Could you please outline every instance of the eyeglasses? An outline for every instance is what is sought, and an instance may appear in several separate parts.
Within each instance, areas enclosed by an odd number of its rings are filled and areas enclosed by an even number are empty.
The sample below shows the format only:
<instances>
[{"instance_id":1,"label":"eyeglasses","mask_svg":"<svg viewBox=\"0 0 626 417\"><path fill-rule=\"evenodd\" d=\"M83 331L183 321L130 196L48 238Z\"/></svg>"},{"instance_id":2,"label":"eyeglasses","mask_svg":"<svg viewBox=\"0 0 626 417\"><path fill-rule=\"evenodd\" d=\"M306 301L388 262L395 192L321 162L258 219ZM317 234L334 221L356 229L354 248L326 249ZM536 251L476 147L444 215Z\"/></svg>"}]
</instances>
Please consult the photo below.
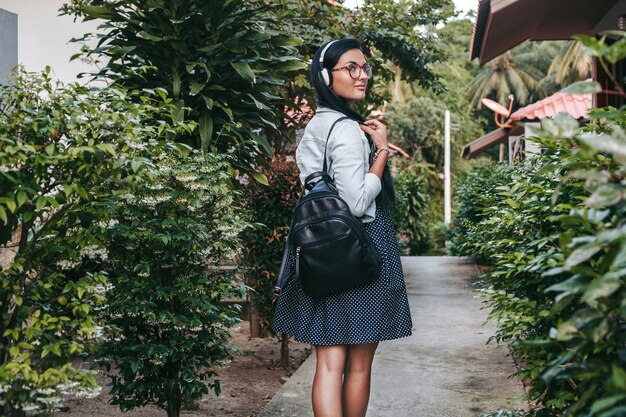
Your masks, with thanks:
<instances>
[{"instance_id":1,"label":"eyeglasses","mask_svg":"<svg viewBox=\"0 0 626 417\"><path fill-rule=\"evenodd\" d=\"M349 74L352 79L357 79L361 76L363 70L368 79L372 77L372 67L367 63L361 66L355 63L350 63L344 66L332 69L333 72L345 69L348 70Z\"/></svg>"}]
</instances>

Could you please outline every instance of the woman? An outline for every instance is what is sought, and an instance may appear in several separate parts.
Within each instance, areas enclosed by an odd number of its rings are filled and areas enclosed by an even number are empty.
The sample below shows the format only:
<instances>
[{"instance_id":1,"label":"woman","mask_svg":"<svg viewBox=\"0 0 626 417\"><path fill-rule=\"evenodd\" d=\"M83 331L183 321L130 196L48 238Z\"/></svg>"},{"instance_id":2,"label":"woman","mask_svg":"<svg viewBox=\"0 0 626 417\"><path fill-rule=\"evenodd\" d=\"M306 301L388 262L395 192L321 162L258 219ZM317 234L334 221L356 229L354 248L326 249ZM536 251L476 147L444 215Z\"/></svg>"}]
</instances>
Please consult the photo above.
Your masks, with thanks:
<instances>
[{"instance_id":1,"label":"woman","mask_svg":"<svg viewBox=\"0 0 626 417\"><path fill-rule=\"evenodd\" d=\"M393 184L388 166L389 150L386 128L379 120L365 120L352 108L352 104L365 98L366 87L372 73L357 40L348 38L330 42L318 50L313 60L311 78L317 96L318 106L316 114L308 124L295 153L302 181L313 172L321 170L326 138L332 124L338 119L347 116L351 118L336 123L328 142L327 157L330 175L334 178L339 194L349 206L352 213L364 223L365 230L381 253L383 260L380 276L370 284L335 294L313 297L305 295L298 280L290 279L278 300L273 325L273 331L294 335L295 339L315 346L317 361L312 393L313 410L316 417L365 417L369 400L371 365L379 341L410 336L412 325L395 233L391 222L390 211L394 202ZM375 149L372 149L366 135L370 137ZM288 268L294 271L292 258Z\"/></svg>"}]
</instances>

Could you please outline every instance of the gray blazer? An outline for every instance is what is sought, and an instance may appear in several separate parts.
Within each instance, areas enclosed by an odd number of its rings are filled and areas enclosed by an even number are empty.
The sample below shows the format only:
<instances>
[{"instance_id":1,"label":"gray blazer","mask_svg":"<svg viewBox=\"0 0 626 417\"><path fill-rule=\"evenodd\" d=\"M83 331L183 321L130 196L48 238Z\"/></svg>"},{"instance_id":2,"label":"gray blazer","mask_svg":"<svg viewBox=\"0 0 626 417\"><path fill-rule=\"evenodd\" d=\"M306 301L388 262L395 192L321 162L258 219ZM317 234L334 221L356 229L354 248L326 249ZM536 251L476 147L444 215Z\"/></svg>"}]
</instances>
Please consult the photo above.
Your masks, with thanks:
<instances>
[{"instance_id":1,"label":"gray blazer","mask_svg":"<svg viewBox=\"0 0 626 417\"><path fill-rule=\"evenodd\" d=\"M369 173L369 155L370 151L367 139L355 120L344 120L336 124L328 141L327 160L329 174L333 177L340 196L345 200L354 216L359 217L364 224L373 221L375 217L375 199L382 189L380 178L373 173ZM325 141L329 130L334 121L345 115L340 112L324 107L318 107L316 114L308 123L296 150L296 161L300 171L300 179L303 184L305 178L313 172L322 170Z\"/></svg>"}]
</instances>

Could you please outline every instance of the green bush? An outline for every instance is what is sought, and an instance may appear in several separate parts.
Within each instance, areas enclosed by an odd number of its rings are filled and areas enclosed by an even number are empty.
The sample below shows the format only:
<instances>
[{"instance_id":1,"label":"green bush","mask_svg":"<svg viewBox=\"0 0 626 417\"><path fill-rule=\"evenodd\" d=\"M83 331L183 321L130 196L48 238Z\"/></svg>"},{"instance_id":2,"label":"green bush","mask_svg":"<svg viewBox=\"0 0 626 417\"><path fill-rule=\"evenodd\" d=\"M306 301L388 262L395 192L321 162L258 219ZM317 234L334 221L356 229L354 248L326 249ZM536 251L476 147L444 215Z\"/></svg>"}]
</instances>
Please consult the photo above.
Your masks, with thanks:
<instances>
[{"instance_id":1,"label":"green bush","mask_svg":"<svg viewBox=\"0 0 626 417\"><path fill-rule=\"evenodd\" d=\"M94 231L108 256L106 263L112 288L109 292L109 303L99 314L109 327L106 340L98 346L98 361L111 379L112 404L118 404L123 411L153 403L167 411L168 416L179 416L182 402L197 400L211 388L219 395L220 389L219 380L215 380L216 368L230 357L227 341L229 328L238 321L238 310L220 303L223 298L246 290L218 267L221 262L233 258L240 250L237 237L245 225L235 204L231 178L227 173L228 161L223 157L207 155L183 145L150 142L135 145L152 169L132 184L115 184L116 194L106 205L109 216L103 227L96 227Z\"/></svg>"},{"instance_id":2,"label":"green bush","mask_svg":"<svg viewBox=\"0 0 626 417\"><path fill-rule=\"evenodd\" d=\"M626 119L626 110L594 110L583 134L575 121L564 115L544 120L536 139L542 144L543 154L529 157L523 164L510 168L506 177L485 173L484 167L468 176L456 193L460 201L457 216L468 215L460 223L474 221L455 230L458 240L467 242L456 246L460 253L469 254L475 251L493 266L482 278L483 292L491 309L490 317L499 325L494 339L500 342L509 342L524 365L518 374L533 381L528 397L537 405L529 414L539 416L592 416L605 417L622 415L626 409L626 329L623 325L626 294L625 268L626 238L624 177L626 170L626 136L623 129Z\"/></svg>"},{"instance_id":3,"label":"green bush","mask_svg":"<svg viewBox=\"0 0 626 417\"><path fill-rule=\"evenodd\" d=\"M124 140L136 140L153 135L139 123L146 106L129 103L124 94L114 89L103 91L91 90L75 85L65 87L51 82L48 70L39 75L27 74L20 70L11 84L0 86L0 247L4 250L12 239L17 245L16 256L0 269L0 404L4 415L54 410L60 403L59 394L68 393L87 395L99 391L92 372L79 365L89 354L90 348L103 334L103 324L95 314L106 302L106 292L110 288L105 268L99 261L107 257L106 252L97 251L89 227L105 214L97 205L112 192L99 186L111 178L132 181L134 169L143 165L143 161L123 153Z\"/></svg>"},{"instance_id":4,"label":"green bush","mask_svg":"<svg viewBox=\"0 0 626 417\"><path fill-rule=\"evenodd\" d=\"M508 165L486 164L474 167L471 171L461 174L455 189L455 212L449 230L448 236L449 244L447 248L448 255L465 256L473 256L478 263L489 263L488 253L483 253L481 244L484 231L480 229L481 223L498 200L496 192L497 187L510 183L512 170Z\"/></svg>"},{"instance_id":5,"label":"green bush","mask_svg":"<svg viewBox=\"0 0 626 417\"><path fill-rule=\"evenodd\" d=\"M299 171L292 156L275 157L267 167L261 170L268 177L269 186L250 181L244 188L245 198L245 205L255 217L258 222L253 229L247 230L242 236L246 250L244 254L242 265L247 285L252 289L251 297L259 314L261 330L266 332L270 330L273 311L272 301L273 297L273 289L281 263L285 240L290 226L295 205L301 193L302 188L299 178Z\"/></svg>"},{"instance_id":6,"label":"green bush","mask_svg":"<svg viewBox=\"0 0 626 417\"><path fill-rule=\"evenodd\" d=\"M281 22L273 19L277 6L250 0L205 1L201 0L115 0L73 0L64 6L64 12L87 20L102 19L99 33L91 35L98 38L98 45L86 53L87 57L105 61L97 77L106 81L112 80L130 90L163 88L178 110L176 114L179 121L188 118L198 123L198 129L173 139L210 152L231 154L234 165L246 171L253 171L272 151L261 129L275 130L283 117L284 100L276 95L277 89L284 85L289 73L307 67L298 56L295 46L301 44L301 39L282 30Z\"/></svg>"},{"instance_id":7,"label":"green bush","mask_svg":"<svg viewBox=\"0 0 626 417\"><path fill-rule=\"evenodd\" d=\"M499 325L495 340L509 342L524 365L519 375L532 381L529 398L535 406L528 414L533 416L616 417L626 414L626 231L626 107L592 110L589 116L590 121L581 129L576 121L564 114L543 121L535 139L542 147L541 155L530 156L523 164L513 168L507 184L500 185L495 200L488 195L490 187L484 191L467 186L461 199L472 199L471 193L484 194L480 201L491 201L491 206L478 206L482 216L473 231L474 248L495 266L483 278L487 302L492 308L491 318ZM576 37L598 57L599 65L606 69L626 57L626 50L623 46L626 33L620 32L621 40L608 45L605 38ZM596 83L577 83L566 90L572 94L598 92L602 88ZM617 94L626 96L619 84Z\"/></svg>"},{"instance_id":8,"label":"green bush","mask_svg":"<svg viewBox=\"0 0 626 417\"><path fill-rule=\"evenodd\" d=\"M404 255L420 255L428 253L434 246L431 235L433 216L432 200L429 195L428 172L421 172L420 166L415 165L408 169L402 170L394 175L394 187L396 194L396 205L393 217L401 249Z\"/></svg>"}]
</instances>

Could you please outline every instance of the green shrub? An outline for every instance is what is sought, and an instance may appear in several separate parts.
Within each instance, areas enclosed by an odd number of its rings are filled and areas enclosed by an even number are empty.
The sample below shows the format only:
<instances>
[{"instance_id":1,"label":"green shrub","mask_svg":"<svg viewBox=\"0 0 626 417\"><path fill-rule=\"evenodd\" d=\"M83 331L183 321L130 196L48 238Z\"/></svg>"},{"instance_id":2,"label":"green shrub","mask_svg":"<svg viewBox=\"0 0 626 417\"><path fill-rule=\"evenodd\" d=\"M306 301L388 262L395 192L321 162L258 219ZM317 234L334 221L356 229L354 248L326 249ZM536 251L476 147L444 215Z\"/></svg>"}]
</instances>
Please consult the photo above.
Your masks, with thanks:
<instances>
[{"instance_id":1,"label":"green shrub","mask_svg":"<svg viewBox=\"0 0 626 417\"><path fill-rule=\"evenodd\" d=\"M143 161L123 153L124 141L147 137L154 133L139 124L147 106L129 104L124 94L112 88L105 91L90 90L76 85L54 85L47 69L42 75L27 74L20 70L12 84L0 86L0 248L4 249L12 239L17 243L17 254L0 272L0 402L4 415L19 415L26 411L50 411L58 407L61 393L90 394L99 391L92 372L80 367L81 359L87 358L91 346L103 333L102 323L95 312L105 304L109 284L106 271L99 261L106 258L106 252L96 250L94 239L88 228L106 214L97 206L112 192L99 186L108 179L132 180L134 169L143 165Z\"/></svg>"},{"instance_id":2,"label":"green shrub","mask_svg":"<svg viewBox=\"0 0 626 417\"><path fill-rule=\"evenodd\" d=\"M230 358L227 342L228 328L238 321L238 310L220 303L223 298L236 293L242 295L243 287L233 282L230 276L218 267L220 262L233 258L240 250L237 237L244 225L234 202L231 177L226 173L228 162L224 157L203 154L184 145L150 142L141 146L138 151L152 168L133 184L117 184L115 196L106 204L109 217L105 226L94 230L108 255L107 265L112 288L109 292L109 303L99 314L109 326L106 340L98 348L98 361L111 379L112 404L118 404L123 411L153 403L167 411L168 416L179 416L182 402L197 400L211 388L219 395L220 389L219 380L215 380L217 365Z\"/></svg>"},{"instance_id":3,"label":"green shrub","mask_svg":"<svg viewBox=\"0 0 626 417\"><path fill-rule=\"evenodd\" d=\"M245 199L245 205L255 217L258 222L253 229L247 230L242 237L246 251L244 255L242 264L247 284L252 290L251 297L259 314L261 330L266 332L270 330L273 311L272 301L273 295L273 289L281 263L285 240L290 226L295 205L301 193L302 188L299 178L299 171L292 156L275 157L262 172L267 176L269 185L267 186L251 181L244 187Z\"/></svg>"},{"instance_id":4,"label":"green shrub","mask_svg":"<svg viewBox=\"0 0 626 417\"><path fill-rule=\"evenodd\" d=\"M88 0L73 0L64 6L64 12L87 20L102 19L99 34L91 35L98 38L98 45L86 53L87 57L105 61L97 77L115 82L131 90L163 88L178 110L176 116L179 121L188 118L199 123L198 129L173 139L210 152L231 154L234 165L246 171L253 171L272 151L261 129L275 130L283 116L284 100L276 95L277 89L285 84L287 75L306 66L297 55L296 46L302 42L298 36L285 33L280 22L273 19L277 6L249 0L206 1L202 0L136 0L132 1Z\"/></svg>"},{"instance_id":5,"label":"green shrub","mask_svg":"<svg viewBox=\"0 0 626 417\"><path fill-rule=\"evenodd\" d=\"M411 169L402 170L394 175L394 186L396 194L396 206L393 218L403 255L419 255L428 253L433 247L431 232L432 210L432 200L429 196L429 183L427 179L428 172L420 172L419 166L412 166Z\"/></svg>"},{"instance_id":6,"label":"green shrub","mask_svg":"<svg viewBox=\"0 0 626 417\"><path fill-rule=\"evenodd\" d=\"M489 253L483 253L481 244L483 231L480 229L480 225L497 202L499 196L495 193L496 188L510 183L512 169L508 165L486 164L474 167L471 171L461 174L455 190L455 210L448 237L450 243L447 249L448 254L460 256L473 256L479 263L490 264Z\"/></svg>"},{"instance_id":7,"label":"green shrub","mask_svg":"<svg viewBox=\"0 0 626 417\"><path fill-rule=\"evenodd\" d=\"M489 175L470 174L456 194L461 201L458 216L465 212L475 222L454 232L470 243L456 246L464 251L476 251L494 266L482 277L483 292L491 309L490 317L499 325L494 340L510 343L524 365L518 375L533 381L528 397L537 405L529 414L539 416L592 416L605 417L622 415L626 407L626 331L623 325L626 296L625 264L626 241L624 176L626 172L626 138L623 127L626 123L626 110L605 109L592 112L590 123L581 131L575 121L564 115L544 120L536 139L542 144L543 154L527 158L524 164L511 168L505 182L498 176L490 177L498 186L489 186L482 180Z\"/></svg>"}]
</instances>

